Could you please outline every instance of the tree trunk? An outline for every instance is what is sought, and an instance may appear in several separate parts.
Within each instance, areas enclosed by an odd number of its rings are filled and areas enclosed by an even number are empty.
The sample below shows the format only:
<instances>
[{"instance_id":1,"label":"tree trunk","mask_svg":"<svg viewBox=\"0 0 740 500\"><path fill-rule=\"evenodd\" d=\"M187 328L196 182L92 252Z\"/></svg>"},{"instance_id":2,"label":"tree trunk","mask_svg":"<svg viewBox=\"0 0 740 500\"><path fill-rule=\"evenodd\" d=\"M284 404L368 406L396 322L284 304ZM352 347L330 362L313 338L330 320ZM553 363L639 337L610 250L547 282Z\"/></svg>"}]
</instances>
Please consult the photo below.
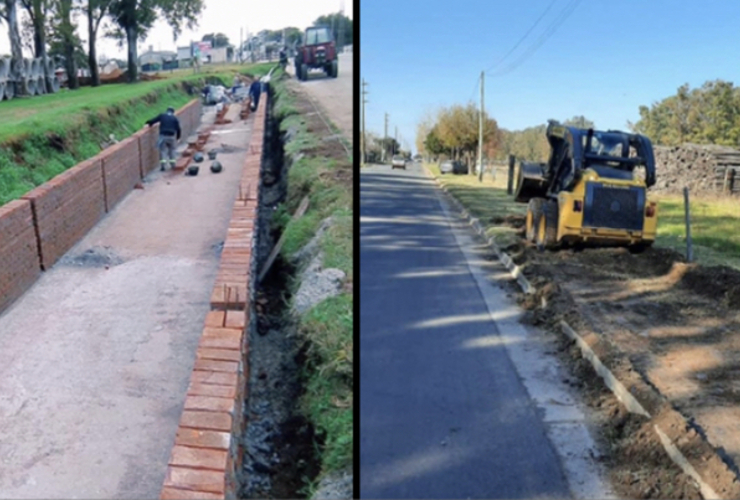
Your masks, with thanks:
<instances>
[{"instance_id":1,"label":"tree trunk","mask_svg":"<svg viewBox=\"0 0 740 500\"><path fill-rule=\"evenodd\" d=\"M89 45L88 60L91 76L91 83L93 87L100 86L100 76L97 62L96 47L96 32L93 17L92 9L90 9L90 1L88 0L88 7L87 11L88 23L88 41Z\"/></svg>"},{"instance_id":2,"label":"tree trunk","mask_svg":"<svg viewBox=\"0 0 740 500\"><path fill-rule=\"evenodd\" d=\"M126 26L126 33L128 48L128 82L133 83L138 80L137 47L137 30L136 26Z\"/></svg>"},{"instance_id":3,"label":"tree trunk","mask_svg":"<svg viewBox=\"0 0 740 500\"><path fill-rule=\"evenodd\" d=\"M61 3L62 10L61 15L64 53L65 57L65 67L68 78L68 89L75 89L79 88L79 79L78 79L76 63L74 56L74 25L72 25L70 15L71 17L72 0L62 0Z\"/></svg>"},{"instance_id":4,"label":"tree trunk","mask_svg":"<svg viewBox=\"0 0 740 500\"><path fill-rule=\"evenodd\" d=\"M76 62L74 58L74 46L69 42L65 42L64 52L66 61L65 62L65 67L68 77L68 88L73 90L79 88L79 79L77 73L77 69Z\"/></svg>"},{"instance_id":5,"label":"tree trunk","mask_svg":"<svg viewBox=\"0 0 740 500\"><path fill-rule=\"evenodd\" d=\"M15 60L22 60L23 57L22 52L22 45L18 25L17 4L16 0L5 0L6 12L6 19L8 27L11 49L11 57Z\"/></svg>"},{"instance_id":6,"label":"tree trunk","mask_svg":"<svg viewBox=\"0 0 740 500\"><path fill-rule=\"evenodd\" d=\"M46 89L46 93L52 93L53 89L51 79L54 75L50 73L47 63L46 39L45 26L44 28L46 16L40 1L33 2L33 9L34 13L32 17L34 32L34 47L35 57L41 58L42 62L44 78L44 85Z\"/></svg>"}]
</instances>

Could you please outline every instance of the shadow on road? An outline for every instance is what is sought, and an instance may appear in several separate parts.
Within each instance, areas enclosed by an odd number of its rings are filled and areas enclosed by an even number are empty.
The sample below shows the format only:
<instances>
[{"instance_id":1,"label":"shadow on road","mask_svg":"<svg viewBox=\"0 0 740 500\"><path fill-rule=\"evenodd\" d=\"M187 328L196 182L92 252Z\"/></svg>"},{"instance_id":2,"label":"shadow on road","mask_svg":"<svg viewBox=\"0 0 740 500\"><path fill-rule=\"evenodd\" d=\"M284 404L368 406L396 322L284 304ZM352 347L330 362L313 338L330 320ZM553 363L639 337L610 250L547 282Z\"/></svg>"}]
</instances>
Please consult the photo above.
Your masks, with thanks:
<instances>
[{"instance_id":1,"label":"shadow on road","mask_svg":"<svg viewBox=\"0 0 740 500\"><path fill-rule=\"evenodd\" d=\"M472 497L539 498L571 496L558 460L545 434L544 427L504 348L505 337L498 333L435 194L433 182L415 172L368 169L361 173L360 298L360 496L378 498L457 498Z\"/></svg>"}]
</instances>

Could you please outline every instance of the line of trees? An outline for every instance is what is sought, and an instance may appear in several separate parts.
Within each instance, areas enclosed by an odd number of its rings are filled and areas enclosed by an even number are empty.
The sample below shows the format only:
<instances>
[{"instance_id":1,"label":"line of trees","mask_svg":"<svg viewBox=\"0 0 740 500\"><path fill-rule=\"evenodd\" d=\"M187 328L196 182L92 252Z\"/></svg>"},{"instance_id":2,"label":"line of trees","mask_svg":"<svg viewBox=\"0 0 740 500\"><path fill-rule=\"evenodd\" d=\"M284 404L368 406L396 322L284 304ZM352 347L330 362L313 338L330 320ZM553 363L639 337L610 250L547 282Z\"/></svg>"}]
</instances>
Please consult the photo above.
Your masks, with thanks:
<instances>
[{"instance_id":1,"label":"line of trees","mask_svg":"<svg viewBox=\"0 0 740 500\"><path fill-rule=\"evenodd\" d=\"M436 113L428 115L418 123L415 143L419 153L434 161L442 158L446 158L464 161L469 165L475 161L479 140L479 111L475 104L469 103L465 105L454 105L439 109ZM495 120L491 118L484 111L483 120L483 152L486 157L491 158L499 148L501 139L501 133Z\"/></svg>"},{"instance_id":2,"label":"line of trees","mask_svg":"<svg viewBox=\"0 0 740 500\"><path fill-rule=\"evenodd\" d=\"M672 146L684 143L716 144L736 147L740 145L740 87L735 87L732 82L720 80L706 81L701 87L692 89L687 83L678 88L677 93L649 106L639 106L640 119L635 123L628 124L632 130L645 135L655 144Z\"/></svg>"},{"instance_id":3,"label":"line of trees","mask_svg":"<svg viewBox=\"0 0 740 500\"><path fill-rule=\"evenodd\" d=\"M198 17L203 9L203 0L0 0L0 19L7 25L11 48L11 57L15 62L22 59L23 38L27 49L31 48L35 58L57 57L64 61L70 88L78 88L77 71L79 67L89 67L93 86L100 85L99 71L97 61L96 44L102 26L104 36L116 39L121 47L126 45L128 49L128 82L138 81L137 41L144 39L158 18L164 18L172 29L175 42L185 26L190 29L196 26ZM77 31L77 19L80 13L87 16L88 51L86 55ZM19 12L25 13L25 20L19 20ZM21 38L21 28L24 34Z\"/></svg>"},{"instance_id":4,"label":"line of trees","mask_svg":"<svg viewBox=\"0 0 740 500\"><path fill-rule=\"evenodd\" d=\"M434 113L429 113L417 124L416 145L417 151L431 161L438 161L444 159L454 159L463 161L470 165L476 163L479 137L479 111L472 102L464 106L456 105L441 109ZM515 131L511 131L499 128L496 120L484 113L483 154L486 161L505 161L509 155L514 155L518 158L533 161L546 161L549 151L549 145L545 136L546 122L541 125ZM575 116L562 122L563 124L585 128L596 127L592 121L583 116Z\"/></svg>"},{"instance_id":5,"label":"line of trees","mask_svg":"<svg viewBox=\"0 0 740 500\"><path fill-rule=\"evenodd\" d=\"M634 123L628 122L628 127L631 131L645 135L656 145L675 146L685 143L712 144L740 147L740 89L731 82L719 79L705 82L701 87L692 89L687 83L678 88L676 94L665 98L650 105L639 107L640 119ZM441 110L422 119L417 126L416 148L419 152L434 161L443 158L463 159L469 163L477 153L478 127L478 116L476 107L471 103L466 106L456 105ZM486 117L486 134L484 138L484 153L489 160L504 161L510 154L522 159L533 161L546 161L549 153L549 146L545 137L546 123L516 131L499 129L493 119ZM582 128L596 128L595 123L583 116L575 116L561 123Z\"/></svg>"}]
</instances>

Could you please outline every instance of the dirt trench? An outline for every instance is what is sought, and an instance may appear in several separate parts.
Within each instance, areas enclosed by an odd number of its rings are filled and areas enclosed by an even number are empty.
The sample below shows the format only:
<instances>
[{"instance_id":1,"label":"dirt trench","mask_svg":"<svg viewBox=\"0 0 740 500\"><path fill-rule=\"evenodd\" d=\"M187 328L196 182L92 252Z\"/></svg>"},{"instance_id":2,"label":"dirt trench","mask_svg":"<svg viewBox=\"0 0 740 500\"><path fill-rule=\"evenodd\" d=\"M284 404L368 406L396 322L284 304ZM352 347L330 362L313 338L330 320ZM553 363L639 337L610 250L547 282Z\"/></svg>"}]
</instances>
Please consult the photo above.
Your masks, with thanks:
<instances>
[{"instance_id":1,"label":"dirt trench","mask_svg":"<svg viewBox=\"0 0 740 500\"><path fill-rule=\"evenodd\" d=\"M562 345L559 354L573 371L573 384L581 388L588 403L602 421L602 448L615 490L622 496L632 498L701 498L696 484L671 461L663 449L650 421L637 415L630 415L611 393L571 341L561 331L559 324L563 319L583 335L595 335L603 349L599 357L615 366L627 363L624 373L655 391L654 407L663 404L679 412L687 422L683 435L694 436L696 445L687 446L689 452L701 455L708 474L727 479L727 491L734 491L740 458L740 435L735 428L740 415L740 387L736 380L740 370L740 272L727 267L687 264L681 254L668 249L650 248L640 255L623 248L577 248L540 252L523 240L523 217L496 222L517 229L522 239L506 249L538 291L527 297L512 285L511 292L528 311L526 321L555 332L560 336ZM703 438L710 445L698 445Z\"/></svg>"},{"instance_id":2,"label":"dirt trench","mask_svg":"<svg viewBox=\"0 0 740 500\"><path fill-rule=\"evenodd\" d=\"M246 407L246 431L242 438L244 451L242 479L239 498L303 498L307 497L306 484L317 476L320 470L313 427L298 411L297 405L303 390L301 374L305 356L295 325L289 314L290 285L295 269L279 255L261 284L255 284L252 326L249 331L249 374L248 403ZM256 266L259 273L281 234L271 228L272 215L278 205L284 201L287 193L287 173L292 159L284 156L284 137L272 112L268 109L259 207Z\"/></svg>"}]
</instances>

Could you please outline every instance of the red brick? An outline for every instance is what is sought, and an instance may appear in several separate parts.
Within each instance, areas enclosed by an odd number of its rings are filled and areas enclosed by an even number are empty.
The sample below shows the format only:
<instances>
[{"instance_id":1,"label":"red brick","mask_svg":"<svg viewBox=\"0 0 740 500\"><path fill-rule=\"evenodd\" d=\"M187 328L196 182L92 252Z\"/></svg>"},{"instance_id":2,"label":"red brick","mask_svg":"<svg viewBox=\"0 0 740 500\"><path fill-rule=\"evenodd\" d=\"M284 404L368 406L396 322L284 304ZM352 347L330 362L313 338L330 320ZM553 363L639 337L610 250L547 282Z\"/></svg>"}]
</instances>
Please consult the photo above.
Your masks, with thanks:
<instances>
[{"instance_id":1,"label":"red brick","mask_svg":"<svg viewBox=\"0 0 740 500\"><path fill-rule=\"evenodd\" d=\"M175 443L179 445L203 448L211 448L215 449L228 450L231 444L231 434L227 432L191 429L178 427Z\"/></svg>"},{"instance_id":2,"label":"red brick","mask_svg":"<svg viewBox=\"0 0 740 500\"><path fill-rule=\"evenodd\" d=\"M208 371L232 373L237 373L239 369L239 362L207 359L196 359L194 368L203 371Z\"/></svg>"},{"instance_id":3,"label":"red brick","mask_svg":"<svg viewBox=\"0 0 740 500\"><path fill-rule=\"evenodd\" d=\"M225 471L227 455L226 451L200 448L193 448L179 445L175 445L172 450L169 465L188 467L199 469L207 469L219 471Z\"/></svg>"},{"instance_id":4,"label":"red brick","mask_svg":"<svg viewBox=\"0 0 740 500\"><path fill-rule=\"evenodd\" d=\"M222 494L224 493L224 483L225 479L223 471L219 472L207 470L198 470L186 467L168 466L166 477L163 486L200 491L212 492Z\"/></svg>"},{"instance_id":5,"label":"red brick","mask_svg":"<svg viewBox=\"0 0 740 500\"><path fill-rule=\"evenodd\" d=\"M231 386L237 385L237 375L233 373L192 370L191 381L196 383Z\"/></svg>"},{"instance_id":6,"label":"red brick","mask_svg":"<svg viewBox=\"0 0 740 500\"><path fill-rule=\"evenodd\" d=\"M240 361L240 353L238 350L222 349L201 348L203 347L197 349L196 354L197 358L202 359L206 359L228 361Z\"/></svg>"},{"instance_id":7,"label":"red brick","mask_svg":"<svg viewBox=\"0 0 740 500\"><path fill-rule=\"evenodd\" d=\"M180 424L181 427L198 429L203 430L210 430L230 432L232 427L232 418L229 413L221 412L200 411L184 410L181 415Z\"/></svg>"},{"instance_id":8,"label":"red brick","mask_svg":"<svg viewBox=\"0 0 740 500\"><path fill-rule=\"evenodd\" d=\"M216 385L209 384L191 383L187 391L188 395L206 396L228 398L234 399L237 395L236 390L234 386Z\"/></svg>"},{"instance_id":9,"label":"red brick","mask_svg":"<svg viewBox=\"0 0 740 500\"><path fill-rule=\"evenodd\" d=\"M102 151L99 155L102 159L105 183L106 201L106 208L108 212L128 194L141 179L141 170L140 165L141 157L139 149L139 143L136 137L130 137Z\"/></svg>"},{"instance_id":10,"label":"red brick","mask_svg":"<svg viewBox=\"0 0 740 500\"><path fill-rule=\"evenodd\" d=\"M206 316L205 326L210 327L223 327L225 319L225 313L222 311L209 311Z\"/></svg>"},{"instance_id":11,"label":"red brick","mask_svg":"<svg viewBox=\"0 0 740 500\"><path fill-rule=\"evenodd\" d=\"M232 413L234 408L234 402L233 398L226 398L206 396L188 395L186 397L184 406L185 410L198 410L212 412L227 412Z\"/></svg>"},{"instance_id":12,"label":"red brick","mask_svg":"<svg viewBox=\"0 0 740 500\"><path fill-rule=\"evenodd\" d=\"M224 326L228 328L237 328L241 329L245 328L246 322L246 314L242 311L226 311L226 318Z\"/></svg>"},{"instance_id":13,"label":"red brick","mask_svg":"<svg viewBox=\"0 0 740 500\"><path fill-rule=\"evenodd\" d=\"M169 487L164 487L161 492L160 497L161 500L222 500L225 498L224 494L175 488Z\"/></svg>"},{"instance_id":14,"label":"red brick","mask_svg":"<svg viewBox=\"0 0 740 500\"><path fill-rule=\"evenodd\" d=\"M242 332L235 329L205 327L201 336L200 347L208 348L229 349L240 350L241 348Z\"/></svg>"}]
</instances>

